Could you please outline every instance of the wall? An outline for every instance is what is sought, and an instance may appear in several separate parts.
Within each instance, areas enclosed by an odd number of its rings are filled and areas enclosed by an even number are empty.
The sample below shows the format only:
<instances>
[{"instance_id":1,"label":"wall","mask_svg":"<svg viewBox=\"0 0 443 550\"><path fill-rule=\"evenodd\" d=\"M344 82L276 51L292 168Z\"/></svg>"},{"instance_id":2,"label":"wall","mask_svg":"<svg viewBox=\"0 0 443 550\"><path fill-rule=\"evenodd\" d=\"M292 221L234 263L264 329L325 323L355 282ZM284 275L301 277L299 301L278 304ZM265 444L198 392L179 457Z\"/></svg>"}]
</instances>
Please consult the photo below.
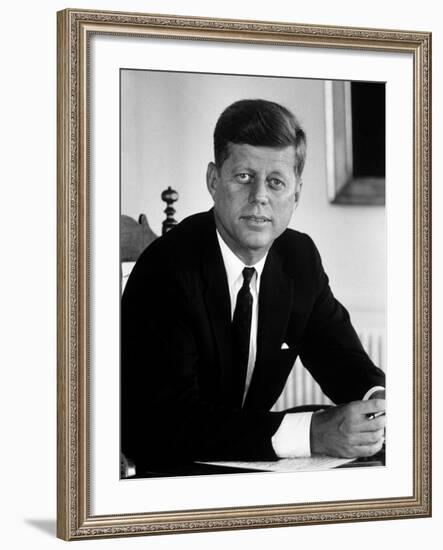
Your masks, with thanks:
<instances>
[{"instance_id":1,"label":"wall","mask_svg":"<svg viewBox=\"0 0 443 550\"><path fill-rule=\"evenodd\" d=\"M67 7L67 1L53 0L45 3L23 2L19 4L6 3L2 8L3 26L0 36L2 57L1 116L2 179L0 209L2 267L1 274L1 349L2 382L0 386L0 414L2 429L0 464L2 474L0 498L1 546L9 550L27 548L46 550L66 548L66 543L55 539L55 353L56 339L55 279L56 275L55 242L56 227L55 208L55 76L55 10ZM236 18L388 28L433 30L434 164L434 246L433 261L434 283L434 407L433 438L434 472L433 518L423 519L187 535L77 542L78 548L103 549L115 548L172 549L279 548L382 549L400 545L405 550L440 548L443 531L443 475L440 466L443 455L443 401L440 394L443 387L443 351L441 333L443 329L443 256L443 228L442 203L443 162L440 152L443 148L442 120L443 72L443 45L439 4L431 0L394 2L375 0L363 9L361 4L350 0L316 1L295 4L282 0L267 3L233 0L206 2L195 0L180 2L176 0L84 0L70 4L86 8L158 12Z\"/></svg>"},{"instance_id":2,"label":"wall","mask_svg":"<svg viewBox=\"0 0 443 550\"><path fill-rule=\"evenodd\" d=\"M147 214L152 229L160 235L165 203L161 202L160 193L170 185L178 191L180 198L176 205L178 221L195 212L210 209L212 200L205 186L205 173L208 162L213 159L212 135L216 120L225 107L237 99L258 97L275 101L286 106L296 114L307 135L308 153L304 172L301 201L290 226L308 233L314 238L321 253L335 293L359 320L359 328L366 329L369 322L383 329L385 301L385 207L365 207L330 205L326 193L326 160L324 82L319 80L179 73L131 70L122 72L122 213L137 217L142 212Z\"/></svg>"}]
</instances>

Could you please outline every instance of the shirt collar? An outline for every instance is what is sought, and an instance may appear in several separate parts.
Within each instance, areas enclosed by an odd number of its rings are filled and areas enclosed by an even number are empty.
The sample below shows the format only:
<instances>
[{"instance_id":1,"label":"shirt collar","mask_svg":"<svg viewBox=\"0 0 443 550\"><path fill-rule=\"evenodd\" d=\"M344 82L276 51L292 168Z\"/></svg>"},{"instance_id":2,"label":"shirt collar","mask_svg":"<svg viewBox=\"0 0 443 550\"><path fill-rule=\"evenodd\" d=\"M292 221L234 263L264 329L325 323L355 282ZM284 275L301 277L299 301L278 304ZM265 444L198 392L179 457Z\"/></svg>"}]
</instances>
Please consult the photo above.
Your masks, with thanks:
<instances>
[{"instance_id":1,"label":"shirt collar","mask_svg":"<svg viewBox=\"0 0 443 550\"><path fill-rule=\"evenodd\" d=\"M260 261L253 265L245 265L232 251L224 241L217 229L216 230L217 237L219 244L224 264L227 275L229 288L231 288L234 283L239 277L245 267L254 267L257 273L257 290L259 287L259 283L268 252L265 255Z\"/></svg>"}]
</instances>

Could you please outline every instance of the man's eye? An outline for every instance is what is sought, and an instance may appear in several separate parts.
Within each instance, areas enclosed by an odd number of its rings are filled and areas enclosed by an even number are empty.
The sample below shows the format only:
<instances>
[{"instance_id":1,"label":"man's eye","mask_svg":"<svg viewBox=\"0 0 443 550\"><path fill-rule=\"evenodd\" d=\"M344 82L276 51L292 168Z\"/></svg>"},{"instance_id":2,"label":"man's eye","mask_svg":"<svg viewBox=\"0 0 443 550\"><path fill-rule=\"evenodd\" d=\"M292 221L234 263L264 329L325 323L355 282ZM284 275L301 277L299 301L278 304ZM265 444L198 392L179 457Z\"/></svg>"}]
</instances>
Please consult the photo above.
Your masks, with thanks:
<instances>
[{"instance_id":1,"label":"man's eye","mask_svg":"<svg viewBox=\"0 0 443 550\"><path fill-rule=\"evenodd\" d=\"M240 183L248 183L251 181L252 177L249 173L240 173L236 175L236 180Z\"/></svg>"},{"instance_id":2,"label":"man's eye","mask_svg":"<svg viewBox=\"0 0 443 550\"><path fill-rule=\"evenodd\" d=\"M285 183L281 180L277 178L272 178L269 180L269 184L271 188L276 189L284 188L285 187Z\"/></svg>"}]
</instances>

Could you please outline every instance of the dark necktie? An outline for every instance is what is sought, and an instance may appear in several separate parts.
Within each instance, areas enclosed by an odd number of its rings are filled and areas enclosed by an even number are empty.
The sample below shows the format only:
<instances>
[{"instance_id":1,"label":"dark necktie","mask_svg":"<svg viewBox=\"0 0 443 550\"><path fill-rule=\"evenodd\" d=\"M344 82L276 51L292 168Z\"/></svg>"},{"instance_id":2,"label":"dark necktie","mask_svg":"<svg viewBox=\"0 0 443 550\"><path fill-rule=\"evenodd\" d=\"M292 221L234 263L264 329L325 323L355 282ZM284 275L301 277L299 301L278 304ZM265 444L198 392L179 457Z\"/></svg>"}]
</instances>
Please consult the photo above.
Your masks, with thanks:
<instances>
[{"instance_id":1,"label":"dark necktie","mask_svg":"<svg viewBox=\"0 0 443 550\"><path fill-rule=\"evenodd\" d=\"M243 268L243 284L238 293L236 303L232 324L233 334L233 358L234 362L233 381L233 393L235 397L235 403L241 407L244 391L247 371L249 352L253 297L250 291L250 282L255 272L255 268Z\"/></svg>"}]
</instances>

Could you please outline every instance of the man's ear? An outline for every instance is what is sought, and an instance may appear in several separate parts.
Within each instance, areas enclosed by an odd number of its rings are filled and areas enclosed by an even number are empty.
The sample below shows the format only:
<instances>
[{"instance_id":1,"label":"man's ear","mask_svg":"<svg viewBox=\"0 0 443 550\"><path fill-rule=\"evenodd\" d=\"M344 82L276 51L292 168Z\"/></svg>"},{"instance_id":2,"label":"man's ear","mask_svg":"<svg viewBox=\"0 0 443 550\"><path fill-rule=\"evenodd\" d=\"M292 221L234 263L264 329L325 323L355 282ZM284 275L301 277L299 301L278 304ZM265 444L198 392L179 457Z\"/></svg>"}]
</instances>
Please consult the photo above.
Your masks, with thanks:
<instances>
[{"instance_id":1,"label":"man's ear","mask_svg":"<svg viewBox=\"0 0 443 550\"><path fill-rule=\"evenodd\" d=\"M297 206L299 202L300 198L301 191L302 187L302 183L303 183L301 179L299 179L296 184L295 197L295 205Z\"/></svg>"},{"instance_id":2,"label":"man's ear","mask_svg":"<svg viewBox=\"0 0 443 550\"><path fill-rule=\"evenodd\" d=\"M215 194L217 185L218 175L218 171L216 165L212 162L211 161L208 165L206 175L206 180L207 188L213 199Z\"/></svg>"}]
</instances>

